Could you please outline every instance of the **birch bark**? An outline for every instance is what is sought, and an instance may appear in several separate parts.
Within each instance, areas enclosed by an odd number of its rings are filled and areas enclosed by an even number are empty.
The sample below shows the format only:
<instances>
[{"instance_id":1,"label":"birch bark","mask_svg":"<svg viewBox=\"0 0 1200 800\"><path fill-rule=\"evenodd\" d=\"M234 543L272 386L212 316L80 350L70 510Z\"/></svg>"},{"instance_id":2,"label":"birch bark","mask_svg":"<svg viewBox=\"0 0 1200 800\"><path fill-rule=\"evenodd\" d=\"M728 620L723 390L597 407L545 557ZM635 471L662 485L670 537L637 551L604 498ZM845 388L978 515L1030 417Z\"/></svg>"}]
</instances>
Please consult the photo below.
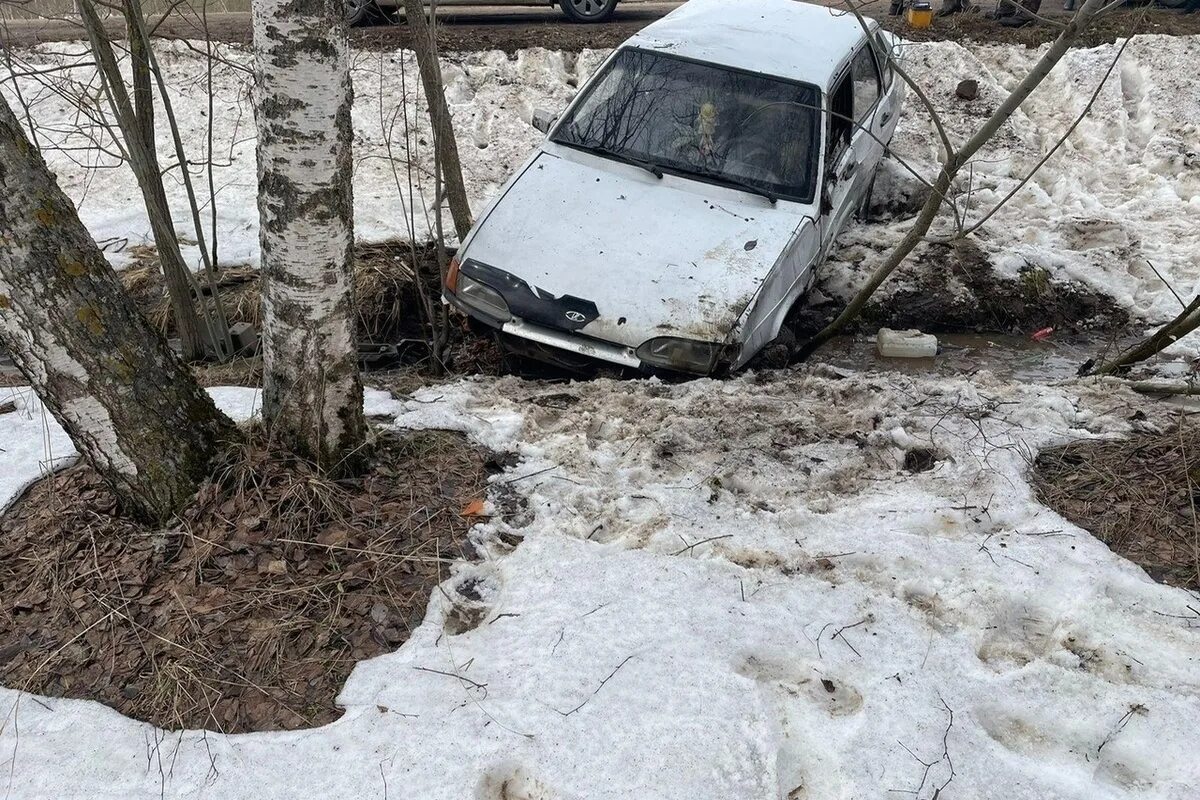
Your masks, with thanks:
<instances>
[{"instance_id":1,"label":"birch bark","mask_svg":"<svg viewBox=\"0 0 1200 800\"><path fill-rule=\"evenodd\" d=\"M256 78L255 110L258 129L258 164L263 290L264 416L273 437L332 472L352 472L357 466L365 435L355 324L351 174L351 89L347 30L342 5L338 0L252 0L252 12Z\"/></svg>"},{"instance_id":2,"label":"birch bark","mask_svg":"<svg viewBox=\"0 0 1200 800\"><path fill-rule=\"evenodd\" d=\"M84 457L109 483L129 514L159 523L168 520L194 493L220 447L237 432L162 339L139 314L111 268L5 102L0 97L0 342Z\"/></svg>"}]
</instances>

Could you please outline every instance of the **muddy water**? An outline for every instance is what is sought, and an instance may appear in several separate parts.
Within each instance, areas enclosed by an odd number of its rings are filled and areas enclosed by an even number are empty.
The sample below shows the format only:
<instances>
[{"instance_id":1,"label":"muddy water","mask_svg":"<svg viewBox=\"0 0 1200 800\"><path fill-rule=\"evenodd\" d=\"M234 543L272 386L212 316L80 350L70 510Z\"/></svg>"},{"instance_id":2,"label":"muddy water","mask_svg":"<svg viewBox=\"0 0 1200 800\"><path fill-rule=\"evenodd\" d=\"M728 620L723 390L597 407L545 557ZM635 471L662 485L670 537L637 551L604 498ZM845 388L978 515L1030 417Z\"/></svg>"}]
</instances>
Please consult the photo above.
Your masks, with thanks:
<instances>
[{"instance_id":1,"label":"muddy water","mask_svg":"<svg viewBox=\"0 0 1200 800\"><path fill-rule=\"evenodd\" d=\"M1032 382L1050 383L1075 377L1080 366L1091 358L1114 352L1129 342L1101 338L1071 337L1052 337L1042 343L1025 337L1002 334L938 334L939 354L932 358L884 358L877 353L874 336L838 337L812 357L812 363L822 363L850 370L888 370L914 375L956 377L968 377L980 371L988 371L1001 378ZM5 353L0 350L0 385L20 382L17 370ZM527 377L548 377L539 371ZM574 373L567 373L562 377L579 378Z\"/></svg>"},{"instance_id":2,"label":"muddy water","mask_svg":"<svg viewBox=\"0 0 1200 800\"><path fill-rule=\"evenodd\" d=\"M1075 337L1051 338L1041 342L1025 337L1001 334L940 334L939 339L939 354L932 358L883 358L877 351L873 337L842 337L834 340L815 356L813 360L844 368L858 370L870 369L895 371L914 375L967 377L984 369L1002 378L1033 382L1051 382L1073 378L1082 364L1116 347L1112 340Z\"/></svg>"}]
</instances>

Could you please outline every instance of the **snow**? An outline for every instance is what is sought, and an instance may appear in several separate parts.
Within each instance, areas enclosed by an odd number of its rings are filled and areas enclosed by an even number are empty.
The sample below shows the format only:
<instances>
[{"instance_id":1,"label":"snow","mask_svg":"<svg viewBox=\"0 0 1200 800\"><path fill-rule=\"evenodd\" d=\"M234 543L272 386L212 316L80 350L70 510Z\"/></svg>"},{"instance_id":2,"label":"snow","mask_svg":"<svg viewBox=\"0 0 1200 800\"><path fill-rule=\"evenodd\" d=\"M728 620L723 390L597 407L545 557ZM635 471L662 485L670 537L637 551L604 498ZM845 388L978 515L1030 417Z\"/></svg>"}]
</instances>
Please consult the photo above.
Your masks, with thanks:
<instances>
[{"instance_id":1,"label":"snow","mask_svg":"<svg viewBox=\"0 0 1200 800\"><path fill-rule=\"evenodd\" d=\"M12 401L16 410L0 416L0 507L4 507L30 483L55 469L73 462L77 453L70 440L45 409L30 387L0 388L0 407Z\"/></svg>"},{"instance_id":2,"label":"snow","mask_svg":"<svg viewBox=\"0 0 1200 800\"><path fill-rule=\"evenodd\" d=\"M355 232L360 242L433 236L432 134L412 51L353 53L354 202ZM529 122L535 107L562 108L573 94L575 86L598 65L604 53L565 54L535 48L511 58L500 51L446 55L443 73L449 105L454 116L472 208L478 213L542 136ZM88 61L83 43L59 43L22 51L17 71L57 69L51 73L18 80L35 120L39 142L64 191L77 203L83 220L117 267L127 265L152 238L133 174L112 155L111 144L88 123L79 124L78 95L96 92L94 67L58 68ZM215 43L217 58L213 71L212 153L221 264L257 264L259 258L255 125L250 101L252 53L236 45ZM208 76L202 42L162 42L155 45L190 162L206 231L210 227L206 162L208 152ZM176 168L166 171L165 184L178 232L189 242L196 241L183 183ZM155 115L160 159L164 166L175 163L169 124L164 113ZM20 108L9 81L0 87L14 109ZM199 250L185 245L185 258L199 268ZM106 144L107 153L97 149L96 136ZM411 177L406 166L409 160L416 166ZM411 197L424 198L412 207Z\"/></svg>"},{"instance_id":3,"label":"snow","mask_svg":"<svg viewBox=\"0 0 1200 800\"><path fill-rule=\"evenodd\" d=\"M0 388L0 406L12 401L15 407L13 412L0 415L0 508L4 508L30 484L56 470L74 463L78 453L68 437L29 386ZM257 414L260 407L260 394L259 390L242 387L219 387L208 390L216 405L234 420L243 421Z\"/></svg>"},{"instance_id":4,"label":"snow","mask_svg":"<svg viewBox=\"0 0 1200 800\"><path fill-rule=\"evenodd\" d=\"M1136 320L1152 324L1172 318L1181 308L1171 288L1187 299L1200 292L1200 86L1183 66L1200 59L1200 37L1134 36L1085 117L1059 150L1021 191L974 236L1000 275L1015 278L1022 269L1041 268L1053 279L1075 281L1110 296ZM1117 54L1119 43L1070 51L997 136L975 158L956 185L970 226L1018 185L1077 119ZM927 93L956 145L961 145L1030 69L1046 49L936 42L901 46L903 64ZM854 226L844 236L823 277L825 290L842 296L851 292L906 230L905 220L890 224ZM910 93L892 144L896 155L928 178L936 174L940 143L927 113ZM881 182L882 200L910 195L915 181L893 162ZM958 82L970 78L979 82L979 99L965 102L954 95ZM935 223L932 235L950 234L953 220L947 211Z\"/></svg>"},{"instance_id":5,"label":"snow","mask_svg":"<svg viewBox=\"0 0 1200 800\"><path fill-rule=\"evenodd\" d=\"M942 798L1193 798L1200 789L1193 723L1200 711L1200 628L1189 593L1162 586L1036 501L1027 481L1028 458L1039 448L1072 438L1125 435L1133 412L1166 413L1105 380L1054 387L1006 383L982 372L970 380L931 381L888 373L845 373L817 367L793 373L671 385L654 380L556 385L481 378L422 389L407 399L370 392L367 412L401 428L450 427L518 457L494 482L488 499L503 514L472 531L487 557L458 567L431 601L425 622L399 651L358 664L340 695L344 717L317 730L232 736L155 730L96 704L0 693L0 776L11 770L9 797L380 797L514 799L879 797L893 789L926 800L949 781ZM489 612L478 628L451 636L442 623L467 579ZM904 451L917 445L939 454L933 469L912 475L902 469ZM2 464L36 474L41 454L33 451ZM254 402L248 391L230 390L243 411Z\"/></svg>"},{"instance_id":6,"label":"snow","mask_svg":"<svg viewBox=\"0 0 1200 800\"><path fill-rule=\"evenodd\" d=\"M339 697L346 715L319 730L234 736L157 730L92 702L40 698L0 688L0 784L6 798L330 798L393 797L500 800L900 797L1024 800L1036 798L1195 798L1200 792L1194 721L1200 717L1200 623L1191 594L1162 586L1038 502L1028 482L1029 459L1041 448L1074 438L1126 435L1135 409L1157 420L1166 412L1105 381L1046 385L1009 383L983 372L962 380L812 368L794 373L672 385L653 380L549 386L510 378L465 380L424 389L405 399L368 391L366 414L398 428L448 428L518 458L493 483L487 506L499 515L472 531L487 557L455 568L411 640L396 652L358 664ZM998 271L1010 276L1031 265L1104 291L1146 325L1172 314L1177 302L1145 259L1184 297L1200 292L1200 92L1185 65L1200 61L1200 37L1137 37L1064 150L976 237ZM474 210L478 213L541 135L527 124L534 107L560 108L605 53L456 54L444 66ZM355 55L356 234L366 241L408 236L407 198L423 196L411 225L421 238L429 231L429 134L411 53L361 52ZM72 102L24 77L19 82L36 120L49 163L116 265L128 264L149 234L132 176L76 129ZM1115 52L1112 45L1072 52L973 166L969 219L1007 192L1074 118ZM259 253L247 53L222 44L214 77L213 149L222 263L255 262ZM905 46L908 62L959 140L1038 57L1038 50L944 42ZM0 389L18 408L0 416L0 507L43 473L75 457L67 439L27 389ZM205 158L208 117L204 61L180 42L159 53L192 160ZM904 225L853 226L823 277L827 291L849 293ZM910 98L894 146L926 174L936 158L928 121ZM48 69L79 58L80 44L54 44L17 54L29 66ZM490 610L480 627L453 635L442 628L451 604L471 602ZM246 420L260 407L254 389L211 389L225 412ZM904 452L915 446L937 453L933 469L912 475L903 469ZM404 118L413 123L414 180L388 157L405 155ZM189 234L183 191L171 169L169 195L182 233ZM966 76L980 81L980 101L955 100L953 86ZM898 197L912 186L889 167L880 192ZM468 579L483 599L470 602L454 590ZM92 68L74 67L72 77L94 81ZM161 154L171 152L160 113Z\"/></svg>"},{"instance_id":7,"label":"snow","mask_svg":"<svg viewBox=\"0 0 1200 800\"><path fill-rule=\"evenodd\" d=\"M1028 186L975 236L1000 274L1012 276L1027 268L1044 268L1051 278L1073 280L1111 296L1138 321L1148 325L1170 318L1179 306L1164 280L1185 298L1200 291L1200 88L1184 65L1200 61L1200 37L1151 35L1134 37L1089 114ZM542 136L529 123L535 107L559 111L606 54L606 50L571 54L531 48L511 57L499 51L445 54L443 70L473 209L478 215ZM427 236L433 228L430 133L412 52L358 52L354 56L355 199L356 235L364 241ZM37 81L95 83L92 67L20 79L43 143L81 149L51 149L46 158L117 266L127 264L150 235L133 178L78 128L70 91L63 98ZM1072 50L991 144L978 155L957 188L971 197L967 217L974 221L1020 181L1078 115L1111 62L1119 45ZM254 123L249 101L249 53L235 45L220 44L214 74L213 152L222 263L255 263L258 259ZM1043 50L1001 45L931 42L901 46L910 75L927 89L955 141L962 142L1036 60ZM159 53L191 161L204 161L207 151L207 77L201 43L161 43ZM903 232L906 222L852 226L822 276L822 287L831 294L847 295ZM892 149L923 175L935 174L938 142L927 116L910 92ZM26 66L42 70L81 60L84 46L65 42L17 53ZM181 233L194 239L178 170L167 172L169 197ZM877 184L882 199L910 194L915 181L891 162ZM979 81L979 100L957 100L953 88L965 77ZM171 148L165 114L156 119L164 163ZM194 168L199 194L207 196L204 169ZM949 213L935 223L935 232L948 232ZM187 247L190 261L199 264L195 247ZM10 82L0 86L12 102ZM417 165L410 179L407 162Z\"/></svg>"}]
</instances>

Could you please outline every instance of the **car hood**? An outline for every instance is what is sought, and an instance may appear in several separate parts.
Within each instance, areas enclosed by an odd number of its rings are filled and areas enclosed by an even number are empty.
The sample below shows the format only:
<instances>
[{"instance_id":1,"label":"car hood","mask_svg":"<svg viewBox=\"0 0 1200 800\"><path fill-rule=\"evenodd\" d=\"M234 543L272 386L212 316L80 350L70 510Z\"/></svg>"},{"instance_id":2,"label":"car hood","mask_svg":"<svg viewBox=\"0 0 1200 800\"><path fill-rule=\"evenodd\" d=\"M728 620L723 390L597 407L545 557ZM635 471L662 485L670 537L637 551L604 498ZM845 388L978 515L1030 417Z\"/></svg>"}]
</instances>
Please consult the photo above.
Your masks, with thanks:
<instances>
[{"instance_id":1,"label":"car hood","mask_svg":"<svg viewBox=\"0 0 1200 800\"><path fill-rule=\"evenodd\" d=\"M810 209L793 203L770 204L765 198L668 174L660 179L641 168L551 145L534 157L476 229L464 248L463 259L507 272L523 282L542 309L530 320L632 347L656 336L675 336L708 341L725 341ZM595 304L585 324L552 324L559 315Z\"/></svg>"}]
</instances>

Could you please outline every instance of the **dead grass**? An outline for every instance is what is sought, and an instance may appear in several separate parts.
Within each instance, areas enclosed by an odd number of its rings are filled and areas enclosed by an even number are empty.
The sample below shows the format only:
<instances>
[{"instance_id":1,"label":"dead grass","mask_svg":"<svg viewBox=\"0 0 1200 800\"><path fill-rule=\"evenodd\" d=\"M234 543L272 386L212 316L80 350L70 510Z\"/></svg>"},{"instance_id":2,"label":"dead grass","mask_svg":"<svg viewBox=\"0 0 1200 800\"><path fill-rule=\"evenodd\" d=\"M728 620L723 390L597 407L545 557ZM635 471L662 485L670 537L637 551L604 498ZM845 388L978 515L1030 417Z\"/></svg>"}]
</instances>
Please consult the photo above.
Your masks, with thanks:
<instances>
[{"instance_id":1,"label":"dead grass","mask_svg":"<svg viewBox=\"0 0 1200 800\"><path fill-rule=\"evenodd\" d=\"M359 341L396 344L399 357L386 365L390 378L412 388L449 374L500 374L508 368L494 339L468 334L461 319L451 316L444 358L440 363L431 356L426 323L421 310L422 293L432 308L440 309L440 268L435 246L428 244L417 247L416 259L408 242L395 241L355 246L355 271ZM174 324L154 247L144 246L134 249L134 264L120 273L124 285L152 326L166 336L174 336ZM261 288L257 271L244 267L223 267L218 289L230 323L246 322L261 331ZM261 359L250 356L223 364L194 364L194 372L202 385L261 385ZM14 382L25 383L18 375Z\"/></svg>"},{"instance_id":2,"label":"dead grass","mask_svg":"<svg viewBox=\"0 0 1200 800\"><path fill-rule=\"evenodd\" d=\"M1161 434L1138 434L1127 440L1077 442L1042 452L1037 458L1034 473L1034 484L1043 503L1095 535L1117 553L1140 565L1156 581L1193 590L1200 589L1200 525L1197 521L1197 490L1200 485L1200 430L1187 422Z\"/></svg>"},{"instance_id":3,"label":"dead grass","mask_svg":"<svg viewBox=\"0 0 1200 800\"><path fill-rule=\"evenodd\" d=\"M263 371L261 356L238 358L223 363L205 362L191 364L193 374L200 385L204 387L225 386L244 386L256 388L261 387Z\"/></svg>"},{"instance_id":4,"label":"dead grass","mask_svg":"<svg viewBox=\"0 0 1200 800\"><path fill-rule=\"evenodd\" d=\"M423 432L403 436L381 435L373 468L362 480L335 482L324 479L308 463L267 451L260 442L233 449L176 524L168 530L147 529L119 516L114 498L93 471L80 465L37 483L0 518L0 684L46 695L99 700L130 716L168 728L205 728L228 732L299 728L327 723L341 714L332 702L355 662L397 648L422 619L429 597L451 560L469 555L462 507L483 494L489 458L455 433Z\"/></svg>"},{"instance_id":5,"label":"dead grass","mask_svg":"<svg viewBox=\"0 0 1200 800\"><path fill-rule=\"evenodd\" d=\"M359 336L368 339L381 339L409 326L420 328L417 313L417 289L412 263L412 251L405 242L388 242L355 246L355 273L359 320ZM120 273L123 284L155 329L168 336L174 335L174 325L156 250L148 245L133 249L134 263ZM246 322L261 330L261 293L258 270L243 266L230 266L221 268L218 291L230 323ZM423 246L417 249L421 266L434 277L439 273L431 248Z\"/></svg>"}]
</instances>

